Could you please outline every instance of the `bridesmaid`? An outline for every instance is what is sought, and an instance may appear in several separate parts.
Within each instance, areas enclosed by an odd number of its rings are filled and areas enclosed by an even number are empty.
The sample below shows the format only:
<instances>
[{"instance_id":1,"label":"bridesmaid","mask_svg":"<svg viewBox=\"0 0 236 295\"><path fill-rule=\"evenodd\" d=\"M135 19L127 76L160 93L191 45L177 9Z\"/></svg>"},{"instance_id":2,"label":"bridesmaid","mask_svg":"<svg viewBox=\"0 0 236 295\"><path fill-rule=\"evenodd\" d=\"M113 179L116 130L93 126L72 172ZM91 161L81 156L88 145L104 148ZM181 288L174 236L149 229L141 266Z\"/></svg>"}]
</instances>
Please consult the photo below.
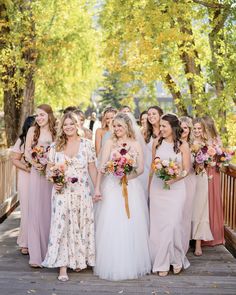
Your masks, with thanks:
<instances>
[{"instance_id":1,"label":"bridesmaid","mask_svg":"<svg viewBox=\"0 0 236 295\"><path fill-rule=\"evenodd\" d=\"M187 143L181 141L182 128L180 127L180 123L176 115L170 114L166 114L161 117L160 128L161 136L157 144L153 144L153 158L158 157L162 160L167 160L172 159L177 161L181 167L182 172L178 178L167 181L170 186L170 190L163 189L163 181L155 176L152 176L150 191L150 246L152 262L152 272L159 272L159 276L167 276L172 265L174 274L178 274L181 270L186 268L190 265L185 255L185 251L182 239L182 224L183 212L186 196L186 188L184 179L190 168L190 150Z\"/></svg>"},{"instance_id":2,"label":"bridesmaid","mask_svg":"<svg viewBox=\"0 0 236 295\"><path fill-rule=\"evenodd\" d=\"M111 123L114 117L117 112L114 108L110 107L109 107L104 110L104 111L102 119L102 128L98 128L96 131L95 138L95 145L96 155L98 158L101 149L107 139L111 137Z\"/></svg>"},{"instance_id":3,"label":"bridesmaid","mask_svg":"<svg viewBox=\"0 0 236 295\"><path fill-rule=\"evenodd\" d=\"M55 184L52 193L52 214L48 250L44 261L43 266L51 268L60 267L58 280L65 281L69 279L67 273L67 267L78 271L87 267L87 264L94 267L95 263L94 220L92 198L89 187L89 175L95 185L97 171L95 165L95 152L93 147L91 141L79 136L81 131L77 115L71 112L64 115L62 119L58 132L58 137L54 146L52 144L49 154L49 159L48 168L56 164L60 164L65 165L66 186L59 184ZM48 175L50 176L50 170L48 169Z\"/></svg>"},{"instance_id":4,"label":"bridesmaid","mask_svg":"<svg viewBox=\"0 0 236 295\"><path fill-rule=\"evenodd\" d=\"M196 175L196 187L194 199L193 203L192 226L192 239L196 240L194 256L201 256L202 254L201 241L209 241L213 240L213 238L210 227L209 220L209 212L208 189L208 178L206 170L205 172L199 175ZM206 128L204 121L200 118L195 118L193 121L193 144L207 145L208 139Z\"/></svg>"},{"instance_id":5,"label":"bridesmaid","mask_svg":"<svg viewBox=\"0 0 236 295\"><path fill-rule=\"evenodd\" d=\"M208 176L210 176L208 183L209 195L208 193L209 201L209 211L210 225L211 231L213 235L214 240L210 241L203 241L201 245L213 246L223 244L225 243L224 236L224 225L223 208L221 196L220 178L220 174L215 167L209 167L207 170ZM203 119L206 125L209 139L208 142L210 145L222 147L222 143L219 135L215 126L214 120L208 116L204 116Z\"/></svg>"},{"instance_id":6,"label":"bridesmaid","mask_svg":"<svg viewBox=\"0 0 236 295\"><path fill-rule=\"evenodd\" d=\"M146 138L147 126L147 111L145 111L147 110L143 111L140 115L139 119L140 127L141 132L144 138Z\"/></svg>"},{"instance_id":7,"label":"bridesmaid","mask_svg":"<svg viewBox=\"0 0 236 295\"><path fill-rule=\"evenodd\" d=\"M25 159L24 155L25 145L26 136L29 129L33 124L35 119L33 116L28 116L25 121L22 128L22 132L11 151L12 153L12 161L14 165L18 168L17 178L18 188L18 194L20 202L20 208L21 216L19 236L18 235L17 243L21 249L21 254L27 255L28 253L28 207L29 190L29 186L30 166Z\"/></svg>"},{"instance_id":8,"label":"bridesmaid","mask_svg":"<svg viewBox=\"0 0 236 295\"><path fill-rule=\"evenodd\" d=\"M148 183L151 164L152 162L152 148L155 140L155 145L158 141L160 136L160 119L163 114L163 110L160 107L156 106L152 106L148 108L147 113L148 114L147 119L147 127L145 139L146 145L145 165L144 168L144 176L142 176L146 178L146 183ZM149 183L145 189L149 190L149 186L150 184Z\"/></svg>"},{"instance_id":9,"label":"bridesmaid","mask_svg":"<svg viewBox=\"0 0 236 295\"><path fill-rule=\"evenodd\" d=\"M193 206L193 201L195 193L196 187L196 177L195 172L193 168L193 157L191 157L191 165L190 170L188 175L185 179L187 197L186 198L184 209L183 230L183 240L185 253L187 253L189 248L189 242L191 238L191 222ZM183 128L183 132L181 136L182 141L187 142L190 146L192 130L193 126L192 123L192 119L188 117L182 117L180 118L181 126L182 130Z\"/></svg>"},{"instance_id":10,"label":"bridesmaid","mask_svg":"<svg viewBox=\"0 0 236 295\"><path fill-rule=\"evenodd\" d=\"M51 211L51 196L52 184L50 184L42 173L44 166L40 164L35 164L32 160L31 151L33 147L42 146L47 150L56 136L55 125L55 120L52 109L49 105L43 104L38 106L36 112L36 121L34 126L29 129L26 139L25 154L26 158L32 165L30 176L29 197L29 212L28 219L29 217L28 232L28 245L30 258L29 263L32 267L40 267L45 257L47 249L49 235Z\"/></svg>"},{"instance_id":11,"label":"bridesmaid","mask_svg":"<svg viewBox=\"0 0 236 295\"><path fill-rule=\"evenodd\" d=\"M82 128L83 133L83 137L87 139L92 140L93 135L92 131L84 126L85 120L85 116L84 112L78 109L75 111L74 112L78 117L80 125L81 130Z\"/></svg>"}]
</instances>

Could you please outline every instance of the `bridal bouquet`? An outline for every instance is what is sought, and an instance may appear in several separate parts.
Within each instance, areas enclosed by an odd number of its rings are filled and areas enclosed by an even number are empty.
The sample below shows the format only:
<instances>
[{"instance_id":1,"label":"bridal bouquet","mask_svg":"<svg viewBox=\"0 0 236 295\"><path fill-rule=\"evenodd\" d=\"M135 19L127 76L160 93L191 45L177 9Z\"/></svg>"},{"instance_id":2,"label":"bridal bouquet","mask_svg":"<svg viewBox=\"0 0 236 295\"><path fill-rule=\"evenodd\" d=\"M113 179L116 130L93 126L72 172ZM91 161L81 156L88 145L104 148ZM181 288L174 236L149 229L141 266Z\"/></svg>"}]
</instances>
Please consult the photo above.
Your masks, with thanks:
<instances>
[{"instance_id":1,"label":"bridal bouquet","mask_svg":"<svg viewBox=\"0 0 236 295\"><path fill-rule=\"evenodd\" d=\"M130 214L128 202L128 193L127 188L128 182L127 175L131 174L136 172L136 163L135 154L134 154L127 148L127 144L125 142L120 149L116 151L112 154L112 158L105 164L103 168L103 172L106 174L111 174L120 179L120 183L122 186L122 193L125 200L125 207L128 219L129 217L130 219Z\"/></svg>"},{"instance_id":2,"label":"bridal bouquet","mask_svg":"<svg viewBox=\"0 0 236 295\"><path fill-rule=\"evenodd\" d=\"M31 152L32 162L35 167L40 173L41 175L45 175L46 166L47 164L47 160L48 152L50 148L50 146L44 147L46 146L34 146L31 150ZM36 166L40 165L41 169Z\"/></svg>"},{"instance_id":3,"label":"bridal bouquet","mask_svg":"<svg viewBox=\"0 0 236 295\"><path fill-rule=\"evenodd\" d=\"M158 157L156 157L153 162L152 165L152 170L158 178L162 179L164 182L163 189L170 189L170 187L166 182L166 181L177 178L178 176L182 175L181 172L179 164L175 161L171 159L167 160L162 160Z\"/></svg>"},{"instance_id":4,"label":"bridal bouquet","mask_svg":"<svg viewBox=\"0 0 236 295\"><path fill-rule=\"evenodd\" d=\"M212 146L202 145L193 145L191 148L194 159L193 167L195 171L196 175L198 175L204 173L205 173L207 167L214 167L216 164L215 157L216 153L216 149Z\"/></svg>"}]
</instances>

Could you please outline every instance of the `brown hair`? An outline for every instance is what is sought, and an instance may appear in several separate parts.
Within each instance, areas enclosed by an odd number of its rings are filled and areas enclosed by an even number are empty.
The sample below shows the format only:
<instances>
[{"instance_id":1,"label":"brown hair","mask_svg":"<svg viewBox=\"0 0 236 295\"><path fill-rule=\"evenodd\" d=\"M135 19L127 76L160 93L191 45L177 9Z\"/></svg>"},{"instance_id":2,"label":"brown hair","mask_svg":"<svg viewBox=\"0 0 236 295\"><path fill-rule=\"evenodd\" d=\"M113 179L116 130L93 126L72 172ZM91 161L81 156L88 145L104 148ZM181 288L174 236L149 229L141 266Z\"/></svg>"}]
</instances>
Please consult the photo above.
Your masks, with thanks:
<instances>
[{"instance_id":1,"label":"brown hair","mask_svg":"<svg viewBox=\"0 0 236 295\"><path fill-rule=\"evenodd\" d=\"M151 137L154 137L153 128L152 124L150 123L148 119L147 120L147 129L146 136L145 140L147 144L148 142L149 144ZM158 106L152 106L148 108L147 112L147 114L150 109L155 109L158 113L160 117L163 115L163 110Z\"/></svg>"},{"instance_id":2,"label":"brown hair","mask_svg":"<svg viewBox=\"0 0 236 295\"><path fill-rule=\"evenodd\" d=\"M102 127L103 129L107 127L104 122L105 116L107 113L112 113L116 114L117 112L117 110L112 107L107 107L104 111L102 115Z\"/></svg>"},{"instance_id":3,"label":"brown hair","mask_svg":"<svg viewBox=\"0 0 236 295\"><path fill-rule=\"evenodd\" d=\"M177 116L173 114L166 114L161 117L161 120L167 121L170 124L172 131L174 145L173 149L176 154L180 152L179 147L181 146L182 142L181 137L183 130L181 127L180 122ZM156 147L157 148L160 146L164 138L161 136Z\"/></svg>"},{"instance_id":4,"label":"brown hair","mask_svg":"<svg viewBox=\"0 0 236 295\"><path fill-rule=\"evenodd\" d=\"M56 151L62 151L65 146L66 146L67 140L66 134L64 133L63 128L64 123L67 118L71 119L75 125L77 129L77 133L80 137L82 134L82 130L80 129L80 125L78 117L74 112L68 112L64 114L60 121L59 127L58 128L58 132L56 140Z\"/></svg>"},{"instance_id":5,"label":"brown hair","mask_svg":"<svg viewBox=\"0 0 236 295\"><path fill-rule=\"evenodd\" d=\"M219 135L216 128L214 120L209 115L208 117L207 115L203 117L203 119L205 123L207 132L208 132L209 137L213 139L214 140L218 139L219 137Z\"/></svg>"},{"instance_id":6,"label":"brown hair","mask_svg":"<svg viewBox=\"0 0 236 295\"><path fill-rule=\"evenodd\" d=\"M56 120L53 114L53 111L50 105L46 104L42 104L38 106L37 105L37 110L38 109L42 110L48 114L48 123L50 132L51 132L52 137L53 141L56 135L56 131L55 126ZM40 135L40 127L36 121L35 120L34 127L35 127L34 131L33 142L33 146L35 146L38 144L38 140Z\"/></svg>"}]
</instances>

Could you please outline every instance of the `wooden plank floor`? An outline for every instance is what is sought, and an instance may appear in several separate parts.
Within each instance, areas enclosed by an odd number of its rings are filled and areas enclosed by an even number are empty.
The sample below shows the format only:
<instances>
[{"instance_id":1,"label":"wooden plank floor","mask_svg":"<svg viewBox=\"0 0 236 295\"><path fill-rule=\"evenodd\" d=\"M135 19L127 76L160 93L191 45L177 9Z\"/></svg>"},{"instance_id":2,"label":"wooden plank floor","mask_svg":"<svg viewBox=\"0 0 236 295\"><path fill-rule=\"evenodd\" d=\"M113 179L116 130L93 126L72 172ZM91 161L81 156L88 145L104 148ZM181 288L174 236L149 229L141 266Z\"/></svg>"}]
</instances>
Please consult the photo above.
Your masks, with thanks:
<instances>
[{"instance_id":1,"label":"wooden plank floor","mask_svg":"<svg viewBox=\"0 0 236 295\"><path fill-rule=\"evenodd\" d=\"M65 283L60 282L56 280L57 270L42 269L38 270L33 269L28 266L28 257L20 254L16 244L16 239L18 232L19 219L20 215L17 209L0 226L0 295L25 295L29 294L42 295L88 295L133 294L148 294L152 295L167 294L195 294L193 295L208 294L221 295L236 294L236 260L222 245L214 248L204 248L204 256L197 258L190 251L188 257L191 263L190 268L177 276L170 275L162 279L156 275L148 275L137 280L117 282L111 282L100 279L92 274L92 270L87 270L78 274L73 272L70 273L70 281Z\"/></svg>"}]
</instances>

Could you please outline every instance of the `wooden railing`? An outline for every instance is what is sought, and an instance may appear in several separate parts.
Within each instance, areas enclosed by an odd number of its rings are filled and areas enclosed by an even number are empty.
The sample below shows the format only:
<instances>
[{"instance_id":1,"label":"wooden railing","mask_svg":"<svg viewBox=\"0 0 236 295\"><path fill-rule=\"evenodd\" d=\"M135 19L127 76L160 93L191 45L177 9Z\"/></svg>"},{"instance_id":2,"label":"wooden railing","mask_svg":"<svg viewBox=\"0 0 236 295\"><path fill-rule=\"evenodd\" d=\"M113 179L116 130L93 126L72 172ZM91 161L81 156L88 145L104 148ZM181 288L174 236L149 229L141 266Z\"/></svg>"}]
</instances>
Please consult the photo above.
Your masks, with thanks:
<instances>
[{"instance_id":1,"label":"wooden railing","mask_svg":"<svg viewBox=\"0 0 236 295\"><path fill-rule=\"evenodd\" d=\"M11 210L16 206L18 202L17 195L17 179L16 170L12 163L10 159L10 151L8 150L2 150L4 151L0 151L0 222L4 219Z\"/></svg>"},{"instance_id":2,"label":"wooden railing","mask_svg":"<svg viewBox=\"0 0 236 295\"><path fill-rule=\"evenodd\" d=\"M235 257L236 257L236 165L231 164L227 167L222 168L221 171L221 188L223 207L224 212L225 234L226 246Z\"/></svg>"}]
</instances>

